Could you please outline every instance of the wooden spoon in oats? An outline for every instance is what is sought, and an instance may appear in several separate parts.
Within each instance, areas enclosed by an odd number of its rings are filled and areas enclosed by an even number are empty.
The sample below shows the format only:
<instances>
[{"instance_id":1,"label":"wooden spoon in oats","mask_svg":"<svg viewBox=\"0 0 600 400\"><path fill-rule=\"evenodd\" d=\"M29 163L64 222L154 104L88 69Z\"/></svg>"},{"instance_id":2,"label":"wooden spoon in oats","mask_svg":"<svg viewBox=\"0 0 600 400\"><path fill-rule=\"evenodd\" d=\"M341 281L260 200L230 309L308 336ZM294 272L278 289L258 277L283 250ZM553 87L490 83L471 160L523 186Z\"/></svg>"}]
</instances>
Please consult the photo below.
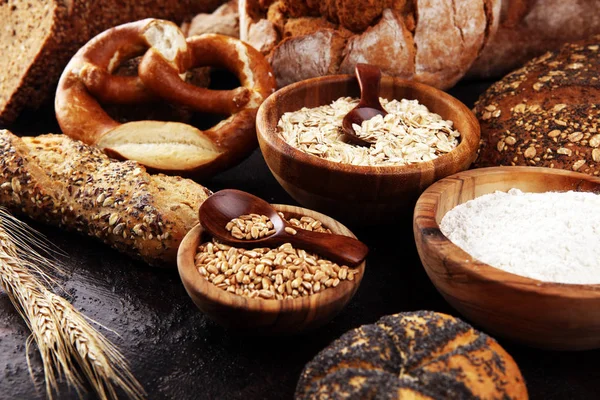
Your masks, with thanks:
<instances>
[{"instance_id":1,"label":"wooden spoon in oats","mask_svg":"<svg viewBox=\"0 0 600 400\"><path fill-rule=\"evenodd\" d=\"M359 84L361 92L360 103L344 116L342 123L342 127L346 138L348 142L356 145L369 147L372 143L357 135L353 125L362 126L363 122L379 115L385 116L387 112L381 104L379 99L381 72L379 68L375 66L367 64L360 63L355 66L355 74Z\"/></svg>"},{"instance_id":2,"label":"wooden spoon in oats","mask_svg":"<svg viewBox=\"0 0 600 400\"><path fill-rule=\"evenodd\" d=\"M226 189L217 192L208 197L201 205L199 211L199 220L204 229L211 235L222 242L229 245L242 248L275 247L285 243L291 243L294 247L318 254L334 262L351 267L359 265L364 259L368 252L368 247L360 241L348 236L310 231L294 227L285 221L269 203L249 193L233 189Z\"/></svg>"}]
</instances>

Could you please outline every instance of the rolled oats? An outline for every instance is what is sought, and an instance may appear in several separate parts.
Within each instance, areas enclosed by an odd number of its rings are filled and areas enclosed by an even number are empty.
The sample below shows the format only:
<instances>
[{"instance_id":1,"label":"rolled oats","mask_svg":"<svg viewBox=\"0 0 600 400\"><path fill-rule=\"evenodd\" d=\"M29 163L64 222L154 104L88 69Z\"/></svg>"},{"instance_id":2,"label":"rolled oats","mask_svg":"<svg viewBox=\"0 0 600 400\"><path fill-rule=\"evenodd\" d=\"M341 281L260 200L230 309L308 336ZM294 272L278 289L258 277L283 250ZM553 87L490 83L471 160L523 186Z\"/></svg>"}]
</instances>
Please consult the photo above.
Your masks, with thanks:
<instances>
[{"instance_id":1,"label":"rolled oats","mask_svg":"<svg viewBox=\"0 0 600 400\"><path fill-rule=\"evenodd\" d=\"M388 113L385 117L378 116L363 122L362 126L355 125L355 131L359 137L371 143L370 147L358 146L345 142L342 127L343 117L358 104L358 99L346 97L335 100L332 104L313 108L303 108L297 111L284 113L278 123L279 132L287 143L304 152L332 161L346 164L379 166L394 165L403 165L432 160L453 150L458 144L460 133L453 128L453 122L445 120L439 115L430 111L416 100L394 100L380 99L382 105Z\"/></svg>"}]
</instances>

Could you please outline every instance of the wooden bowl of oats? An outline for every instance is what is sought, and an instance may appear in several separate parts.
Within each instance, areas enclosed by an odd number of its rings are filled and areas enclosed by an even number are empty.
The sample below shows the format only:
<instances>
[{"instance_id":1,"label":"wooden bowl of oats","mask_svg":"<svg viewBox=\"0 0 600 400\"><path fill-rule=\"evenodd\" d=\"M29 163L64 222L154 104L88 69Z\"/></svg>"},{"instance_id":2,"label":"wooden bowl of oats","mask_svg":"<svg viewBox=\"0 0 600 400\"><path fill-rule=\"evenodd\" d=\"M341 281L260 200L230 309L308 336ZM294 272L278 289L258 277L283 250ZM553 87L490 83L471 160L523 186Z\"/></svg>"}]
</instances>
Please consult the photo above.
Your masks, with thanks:
<instances>
[{"instance_id":1,"label":"wooden bowl of oats","mask_svg":"<svg viewBox=\"0 0 600 400\"><path fill-rule=\"evenodd\" d=\"M330 215L345 223L364 225L392 223L403 217L410 219L415 202L424 189L439 179L468 168L475 158L480 138L479 123L470 110L459 100L444 92L428 85L382 75L380 86L381 103L388 112L385 119L371 120L361 127L361 134L372 143L369 147L358 146L347 142L341 133L341 122L345 114L356 105L361 93L356 78L351 75L334 75L305 80L281 88L262 103L257 114L256 125L260 149L268 167L281 186L301 205Z\"/></svg>"},{"instance_id":2,"label":"wooden bowl of oats","mask_svg":"<svg viewBox=\"0 0 600 400\"><path fill-rule=\"evenodd\" d=\"M316 329L330 321L347 305L359 287L365 270L366 260L354 268L338 265L318 256L285 244L277 248L239 249L221 244L209 237L199 223L187 233L178 250L178 270L185 289L197 307L210 318L226 328L247 333L265 335L294 334ZM356 238L348 228L332 218L315 211L290 205L273 205L295 229L304 229L341 234Z\"/></svg>"},{"instance_id":3,"label":"wooden bowl of oats","mask_svg":"<svg viewBox=\"0 0 600 400\"><path fill-rule=\"evenodd\" d=\"M534 347L555 350L583 350L600 348L600 229L600 214L600 179L586 174L565 170L536 167L489 167L463 171L440 180L425 190L416 203L413 222L415 241L421 261L431 281L447 302L473 323L493 335Z\"/></svg>"}]
</instances>

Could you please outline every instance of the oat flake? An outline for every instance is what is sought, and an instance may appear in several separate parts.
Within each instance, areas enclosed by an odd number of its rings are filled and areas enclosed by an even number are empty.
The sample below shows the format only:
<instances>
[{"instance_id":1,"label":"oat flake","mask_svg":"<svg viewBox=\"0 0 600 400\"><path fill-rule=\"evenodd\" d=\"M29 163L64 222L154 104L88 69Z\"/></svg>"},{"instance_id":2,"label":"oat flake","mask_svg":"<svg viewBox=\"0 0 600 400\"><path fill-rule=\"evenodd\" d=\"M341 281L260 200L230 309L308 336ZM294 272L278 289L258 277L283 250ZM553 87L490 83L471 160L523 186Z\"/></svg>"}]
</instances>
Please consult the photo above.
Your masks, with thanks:
<instances>
[{"instance_id":1,"label":"oat flake","mask_svg":"<svg viewBox=\"0 0 600 400\"><path fill-rule=\"evenodd\" d=\"M378 116L363 122L362 126L354 125L357 136L371 143L370 147L357 146L343 141L342 118L357 105L359 100L355 98L342 97L328 105L312 108L303 108L297 111L284 113L278 123L279 132L287 143L304 152L327 160L346 164L370 166L389 166L403 165L432 160L453 150L458 145L460 134L453 126L453 122L443 118L415 100L402 99L399 101L380 98L381 104L388 113L385 117Z\"/></svg>"},{"instance_id":2,"label":"oat flake","mask_svg":"<svg viewBox=\"0 0 600 400\"><path fill-rule=\"evenodd\" d=\"M600 195L587 192L563 192L525 193L517 189L512 189L507 192L496 192L484 195L457 206L445 214L440 224L440 231L454 243L475 258L490 265L514 274L548 282L583 284L600 284Z\"/></svg>"}]
</instances>

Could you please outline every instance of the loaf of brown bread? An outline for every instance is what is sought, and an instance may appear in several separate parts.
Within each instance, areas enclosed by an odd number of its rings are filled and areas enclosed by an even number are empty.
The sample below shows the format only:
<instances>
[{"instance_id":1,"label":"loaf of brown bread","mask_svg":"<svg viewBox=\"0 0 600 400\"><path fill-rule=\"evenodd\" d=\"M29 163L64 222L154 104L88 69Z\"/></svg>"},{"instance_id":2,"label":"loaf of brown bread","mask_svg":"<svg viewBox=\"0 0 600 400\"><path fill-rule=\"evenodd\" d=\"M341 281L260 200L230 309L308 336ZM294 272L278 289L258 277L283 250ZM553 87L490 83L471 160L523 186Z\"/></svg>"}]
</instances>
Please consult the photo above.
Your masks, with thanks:
<instances>
[{"instance_id":1,"label":"loaf of brown bread","mask_svg":"<svg viewBox=\"0 0 600 400\"><path fill-rule=\"evenodd\" d=\"M439 88L449 88L462 78L494 32L498 24L501 0L323 0L239 0L240 37L268 56L280 87L307 78L340 73L353 73L356 63L368 63L378 65L384 74L423 82Z\"/></svg>"},{"instance_id":2,"label":"loaf of brown bread","mask_svg":"<svg viewBox=\"0 0 600 400\"><path fill-rule=\"evenodd\" d=\"M481 126L481 144L478 156L472 167L523 165L567 169L596 175L600 173L600 66L600 35L595 35L585 40L564 45L557 51L547 53L531 61L494 84L479 98L475 105L474 110Z\"/></svg>"},{"instance_id":3,"label":"loaf of brown bread","mask_svg":"<svg viewBox=\"0 0 600 400\"><path fill-rule=\"evenodd\" d=\"M198 13L214 10L224 0L21 0L0 1L0 17L2 21L2 28L0 32L0 96L0 123L7 124L13 121L24 108L37 108L53 94L61 72L78 49L92 37L112 26L148 17L171 20L178 23Z\"/></svg>"},{"instance_id":4,"label":"loaf of brown bread","mask_svg":"<svg viewBox=\"0 0 600 400\"><path fill-rule=\"evenodd\" d=\"M16 214L27 216L37 221L95 237L118 250L155 266L175 267L177 249L184 236L198 221L197 213L200 205L211 193L208 189L190 180L171 176L148 174L142 166L133 161L122 162L110 159L100 150L72 139L65 135L50 134L33 137L20 138L6 130L0 130L0 204Z\"/></svg>"},{"instance_id":5,"label":"loaf of brown bread","mask_svg":"<svg viewBox=\"0 0 600 400\"><path fill-rule=\"evenodd\" d=\"M417 311L385 316L374 324L361 326L346 333L321 352L305 366L297 385L295 400L402 399L513 399L526 400L528 396L526 385L518 367L510 355L492 338L476 330L461 320L445 314L429 311Z\"/></svg>"},{"instance_id":6,"label":"loaf of brown bread","mask_svg":"<svg viewBox=\"0 0 600 400\"><path fill-rule=\"evenodd\" d=\"M600 32L600 0L577 0L573 1L557 0L503 0L501 14L500 23L496 32L486 44L483 50L466 75L467 78L487 79L491 78L497 79L515 69L520 67L529 60L551 50L557 50L562 44L581 40Z\"/></svg>"}]
</instances>

